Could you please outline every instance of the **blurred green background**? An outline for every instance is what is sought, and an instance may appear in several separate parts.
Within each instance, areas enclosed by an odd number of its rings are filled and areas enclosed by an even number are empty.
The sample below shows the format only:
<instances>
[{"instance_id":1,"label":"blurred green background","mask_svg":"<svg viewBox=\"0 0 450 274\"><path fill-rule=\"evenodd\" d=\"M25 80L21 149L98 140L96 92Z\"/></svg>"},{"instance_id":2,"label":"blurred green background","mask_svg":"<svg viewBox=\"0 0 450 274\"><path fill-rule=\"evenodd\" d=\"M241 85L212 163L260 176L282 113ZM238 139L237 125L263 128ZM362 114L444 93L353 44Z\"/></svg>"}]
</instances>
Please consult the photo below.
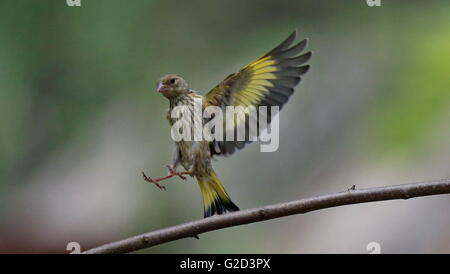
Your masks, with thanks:
<instances>
[{"instance_id":1,"label":"blurred green background","mask_svg":"<svg viewBox=\"0 0 450 274\"><path fill-rule=\"evenodd\" d=\"M450 177L450 1L401 1L381 0L382 7L368 7L365 0L341 1L264 1L260 0L232 1L81 0L82 7L68 7L65 0L5 0L0 5L0 253L66 253L67 242L78 241L83 250L100 244L203 217L201 198L196 182L173 179L165 183L169 191L163 192L140 179L142 170L156 176L167 173L164 165L170 162L173 147L165 115L167 100L155 92L156 79L167 73L178 73L189 81L193 89L206 92L229 74L271 49L296 28L301 37L310 37L309 49L313 50L312 68L280 115L280 147L276 153L260 153L258 145L252 145L230 157L215 162L215 167L233 200L243 209L322 194L343 191L354 185L358 188L397 184ZM373 241L379 242L384 253L450 252L450 197L441 196L341 207L203 234L199 239L185 239L141 251L145 253L248 253L366 253L366 245Z\"/></svg>"}]
</instances>

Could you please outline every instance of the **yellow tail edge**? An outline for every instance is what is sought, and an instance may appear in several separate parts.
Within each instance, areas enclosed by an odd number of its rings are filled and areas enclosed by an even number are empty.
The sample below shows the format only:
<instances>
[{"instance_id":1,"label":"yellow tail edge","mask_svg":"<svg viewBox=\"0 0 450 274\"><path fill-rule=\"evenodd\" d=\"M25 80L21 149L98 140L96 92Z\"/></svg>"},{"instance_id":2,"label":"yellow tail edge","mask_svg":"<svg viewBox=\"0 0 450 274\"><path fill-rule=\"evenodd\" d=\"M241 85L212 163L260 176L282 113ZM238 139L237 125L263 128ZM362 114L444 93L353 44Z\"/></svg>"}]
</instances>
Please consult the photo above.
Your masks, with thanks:
<instances>
[{"instance_id":1,"label":"yellow tail edge","mask_svg":"<svg viewBox=\"0 0 450 274\"><path fill-rule=\"evenodd\" d=\"M215 214L222 214L226 212L238 211L239 207L234 204L229 196L225 190L219 179L213 170L210 170L209 174L196 177L200 188L203 200L204 210L204 218L209 217Z\"/></svg>"}]
</instances>

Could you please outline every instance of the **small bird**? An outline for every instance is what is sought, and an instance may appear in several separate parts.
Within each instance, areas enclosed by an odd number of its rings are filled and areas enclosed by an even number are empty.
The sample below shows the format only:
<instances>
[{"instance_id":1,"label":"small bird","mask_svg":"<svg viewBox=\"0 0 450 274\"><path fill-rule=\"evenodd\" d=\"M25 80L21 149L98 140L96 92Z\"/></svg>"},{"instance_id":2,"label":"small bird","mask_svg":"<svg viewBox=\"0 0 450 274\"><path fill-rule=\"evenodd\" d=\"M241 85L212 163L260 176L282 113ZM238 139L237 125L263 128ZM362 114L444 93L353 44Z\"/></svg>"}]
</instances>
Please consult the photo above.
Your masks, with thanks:
<instances>
[{"instance_id":1,"label":"small bird","mask_svg":"<svg viewBox=\"0 0 450 274\"><path fill-rule=\"evenodd\" d=\"M205 95L203 96L190 88L186 80L175 74L164 75L157 83L157 91L169 100L169 108L167 117L171 126L177 121L171 115L172 110L177 106L187 106L192 110L195 100L201 100L203 109L209 106L217 106L223 108L227 106L252 106L256 107L263 106L277 106L281 108L288 100L294 91L294 87L300 82L302 76L309 70L310 66L305 64L312 56L312 52L302 53L307 45L307 38L295 44L296 30L291 35L271 51L242 68L236 73L230 75ZM205 140L197 141L189 141L183 140L175 142L175 150L172 165L167 167L169 171L169 175L157 179L153 179L142 173L145 180L156 185L162 189L166 189L158 182L176 176L186 180L185 175L195 177L199 185L203 200L204 218L217 214L239 210L238 206L233 203L219 179L212 166L211 159L216 156L227 156L233 154L235 150L243 148L250 140L246 139L242 141ZM233 127L238 128L239 123L248 123L248 120L239 120ZM177 171L177 167L181 164L186 171Z\"/></svg>"}]
</instances>

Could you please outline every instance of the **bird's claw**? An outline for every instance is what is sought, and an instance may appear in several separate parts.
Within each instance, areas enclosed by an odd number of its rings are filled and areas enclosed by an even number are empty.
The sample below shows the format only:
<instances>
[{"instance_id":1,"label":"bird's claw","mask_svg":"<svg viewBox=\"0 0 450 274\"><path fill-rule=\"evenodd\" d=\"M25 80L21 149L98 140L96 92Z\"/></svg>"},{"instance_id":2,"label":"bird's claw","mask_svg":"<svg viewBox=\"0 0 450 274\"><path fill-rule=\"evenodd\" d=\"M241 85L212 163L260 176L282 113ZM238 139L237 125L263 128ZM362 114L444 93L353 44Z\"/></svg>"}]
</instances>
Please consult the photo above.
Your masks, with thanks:
<instances>
[{"instance_id":1,"label":"bird's claw","mask_svg":"<svg viewBox=\"0 0 450 274\"><path fill-rule=\"evenodd\" d=\"M146 175L143 171L142 173L144 180L150 183L151 183L155 184L158 188L162 190L166 190L166 187L159 184L158 181L159 180L154 180Z\"/></svg>"},{"instance_id":2,"label":"bird's claw","mask_svg":"<svg viewBox=\"0 0 450 274\"><path fill-rule=\"evenodd\" d=\"M168 175L173 176L177 175L178 176L183 180L186 180L186 177L182 175L177 173L175 169L168 165L166 165L166 166L169 171Z\"/></svg>"},{"instance_id":3,"label":"bird's claw","mask_svg":"<svg viewBox=\"0 0 450 274\"><path fill-rule=\"evenodd\" d=\"M159 182L173 177L175 176L179 176L181 179L186 180L186 177L182 175L189 175L193 176L192 173L193 175L192 171L180 172L176 172L175 169L169 166L166 167L169 169L169 174L166 176L160 178L154 179L153 179L149 177L143 172L142 173L144 180L150 183L154 184L159 188L163 190L165 190L167 189L163 186L159 184Z\"/></svg>"}]
</instances>

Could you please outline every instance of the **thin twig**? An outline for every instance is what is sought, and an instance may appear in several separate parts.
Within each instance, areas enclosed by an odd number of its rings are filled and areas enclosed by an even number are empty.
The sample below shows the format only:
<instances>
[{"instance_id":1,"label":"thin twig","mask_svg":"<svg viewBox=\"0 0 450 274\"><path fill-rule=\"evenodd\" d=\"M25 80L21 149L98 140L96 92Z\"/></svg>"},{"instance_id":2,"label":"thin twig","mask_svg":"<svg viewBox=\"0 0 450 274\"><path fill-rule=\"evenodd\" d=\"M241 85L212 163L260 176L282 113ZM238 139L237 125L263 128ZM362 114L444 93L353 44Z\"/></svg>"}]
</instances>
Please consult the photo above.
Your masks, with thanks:
<instances>
[{"instance_id":1,"label":"thin twig","mask_svg":"<svg viewBox=\"0 0 450 274\"><path fill-rule=\"evenodd\" d=\"M353 190L353 188L343 192L309 198L257 208L244 210L223 215L215 216L170 227L146 233L115 242L110 243L88 250L83 253L90 254L121 253L126 253L135 251L168 242L184 238L195 237L202 233L225 228L273 219L296 214L301 214L317 210L328 208L361 203L399 199L407 199L417 197L450 193L450 179L434 181L391 186Z\"/></svg>"}]
</instances>

